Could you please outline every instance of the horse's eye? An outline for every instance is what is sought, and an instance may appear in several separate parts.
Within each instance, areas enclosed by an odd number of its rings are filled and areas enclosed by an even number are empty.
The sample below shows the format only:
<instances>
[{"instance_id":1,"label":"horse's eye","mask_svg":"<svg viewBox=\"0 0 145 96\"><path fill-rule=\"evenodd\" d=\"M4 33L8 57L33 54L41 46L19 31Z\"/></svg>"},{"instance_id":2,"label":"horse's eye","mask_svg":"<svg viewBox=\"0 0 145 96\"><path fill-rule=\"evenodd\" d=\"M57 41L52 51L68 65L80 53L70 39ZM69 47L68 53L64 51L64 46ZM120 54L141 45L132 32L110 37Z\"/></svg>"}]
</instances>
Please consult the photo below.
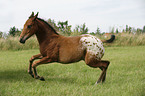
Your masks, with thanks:
<instances>
[{"instance_id":1,"label":"horse's eye","mask_svg":"<svg viewBox=\"0 0 145 96\"><path fill-rule=\"evenodd\" d=\"M28 25L27 27L29 30L32 26L33 25Z\"/></svg>"}]
</instances>

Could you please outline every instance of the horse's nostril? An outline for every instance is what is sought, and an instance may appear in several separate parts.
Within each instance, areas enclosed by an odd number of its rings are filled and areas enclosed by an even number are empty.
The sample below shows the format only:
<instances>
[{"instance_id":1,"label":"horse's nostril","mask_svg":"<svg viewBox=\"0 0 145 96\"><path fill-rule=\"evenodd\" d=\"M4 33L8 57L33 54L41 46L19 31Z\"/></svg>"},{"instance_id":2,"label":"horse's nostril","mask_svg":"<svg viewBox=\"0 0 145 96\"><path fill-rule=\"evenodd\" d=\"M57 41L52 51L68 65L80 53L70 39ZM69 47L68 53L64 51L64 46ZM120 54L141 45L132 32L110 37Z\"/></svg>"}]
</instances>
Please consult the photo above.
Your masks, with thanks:
<instances>
[{"instance_id":1,"label":"horse's nostril","mask_svg":"<svg viewBox=\"0 0 145 96\"><path fill-rule=\"evenodd\" d=\"M19 42L23 44L26 43L24 42L26 41L21 38Z\"/></svg>"}]
</instances>

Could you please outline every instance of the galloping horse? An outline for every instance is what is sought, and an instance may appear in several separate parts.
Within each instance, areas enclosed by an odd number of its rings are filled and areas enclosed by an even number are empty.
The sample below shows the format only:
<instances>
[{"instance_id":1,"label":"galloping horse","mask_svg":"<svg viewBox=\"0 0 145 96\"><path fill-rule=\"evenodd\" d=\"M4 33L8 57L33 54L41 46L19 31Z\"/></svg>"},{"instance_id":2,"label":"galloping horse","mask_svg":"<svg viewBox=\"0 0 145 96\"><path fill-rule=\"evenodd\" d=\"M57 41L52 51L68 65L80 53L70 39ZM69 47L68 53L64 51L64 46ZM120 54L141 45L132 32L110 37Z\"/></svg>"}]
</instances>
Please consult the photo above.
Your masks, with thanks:
<instances>
[{"instance_id":1,"label":"galloping horse","mask_svg":"<svg viewBox=\"0 0 145 96\"><path fill-rule=\"evenodd\" d=\"M20 43L25 43L25 41L33 35L35 34L39 43L40 50L40 54L35 55L31 57L29 62L30 62L28 70L28 72L33 78L42 80L42 81L46 80L44 78L37 75L36 67L39 65L44 64L55 62L60 62L58 63L66 64L79 61L82 60L84 60L87 65L91 67L95 68L99 67L102 71L102 72L97 82L96 83L104 82L106 77L106 72L110 62L106 60L101 60L104 54L104 49L103 45L102 41L94 36L90 35L85 35L70 37L66 37L58 34L54 28L52 26L42 19L38 18L38 12L34 17L34 13L33 11L31 15L24 25L23 31L22 32L20 36ZM104 40L103 42L106 42L111 43L115 38L114 34L109 40ZM32 62L36 59L40 59L38 61Z\"/></svg>"}]
</instances>

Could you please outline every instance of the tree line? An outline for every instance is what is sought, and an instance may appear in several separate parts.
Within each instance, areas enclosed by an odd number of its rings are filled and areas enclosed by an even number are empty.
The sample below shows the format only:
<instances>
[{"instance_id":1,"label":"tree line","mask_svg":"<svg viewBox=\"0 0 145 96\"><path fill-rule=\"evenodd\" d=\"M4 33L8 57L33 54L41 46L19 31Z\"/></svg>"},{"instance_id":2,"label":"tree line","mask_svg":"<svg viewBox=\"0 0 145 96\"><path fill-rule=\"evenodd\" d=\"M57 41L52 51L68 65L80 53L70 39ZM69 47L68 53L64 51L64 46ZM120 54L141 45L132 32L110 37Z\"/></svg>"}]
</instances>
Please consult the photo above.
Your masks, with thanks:
<instances>
[{"instance_id":1,"label":"tree line","mask_svg":"<svg viewBox=\"0 0 145 96\"><path fill-rule=\"evenodd\" d=\"M52 19L48 19L47 22L51 25L61 34L68 36L76 35L87 34L89 30L85 23L84 23L81 25L76 25L74 29L72 29L72 25L70 25L69 26L68 21L60 21L57 23L53 20ZM116 29L113 27L112 27L110 32L108 33L116 34L120 33L123 32L121 33L136 34L141 34L145 33L145 27L144 25L142 29L138 28L136 29L130 26L126 25L126 28L124 29L120 32L117 27ZM7 34L4 35L4 34L5 33L0 31L0 38L3 37L10 36L14 37L16 36L20 36L22 30L20 30L14 26L15 27L11 27ZM96 35L102 35L107 32L101 32L99 27L97 27L96 31L92 32L91 32L88 34Z\"/></svg>"}]
</instances>

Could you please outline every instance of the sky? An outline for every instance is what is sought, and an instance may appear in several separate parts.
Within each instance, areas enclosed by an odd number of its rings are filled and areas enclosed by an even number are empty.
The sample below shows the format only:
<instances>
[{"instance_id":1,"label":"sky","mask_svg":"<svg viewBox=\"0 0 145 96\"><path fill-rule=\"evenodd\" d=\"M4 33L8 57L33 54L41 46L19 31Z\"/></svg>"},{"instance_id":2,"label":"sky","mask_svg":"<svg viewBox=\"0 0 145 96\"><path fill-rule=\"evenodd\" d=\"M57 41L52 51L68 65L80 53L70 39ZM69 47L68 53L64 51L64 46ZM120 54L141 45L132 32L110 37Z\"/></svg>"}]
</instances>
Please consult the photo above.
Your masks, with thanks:
<instances>
[{"instance_id":1,"label":"sky","mask_svg":"<svg viewBox=\"0 0 145 96\"><path fill-rule=\"evenodd\" d=\"M145 24L145 0L0 0L0 31L5 32L9 32L10 28L14 26L19 29L22 29L24 24L33 11L34 11L35 15L38 11L39 13L38 17L47 20L50 18L55 20L56 24L59 21L64 21L68 20L69 25L72 25L72 28L75 28L76 25L81 25L85 23L89 30L89 32L94 32L98 29L96 28L99 27L101 32L110 32L112 27L117 28L121 31L127 25L128 25L135 28L140 28L142 29Z\"/></svg>"}]
</instances>

